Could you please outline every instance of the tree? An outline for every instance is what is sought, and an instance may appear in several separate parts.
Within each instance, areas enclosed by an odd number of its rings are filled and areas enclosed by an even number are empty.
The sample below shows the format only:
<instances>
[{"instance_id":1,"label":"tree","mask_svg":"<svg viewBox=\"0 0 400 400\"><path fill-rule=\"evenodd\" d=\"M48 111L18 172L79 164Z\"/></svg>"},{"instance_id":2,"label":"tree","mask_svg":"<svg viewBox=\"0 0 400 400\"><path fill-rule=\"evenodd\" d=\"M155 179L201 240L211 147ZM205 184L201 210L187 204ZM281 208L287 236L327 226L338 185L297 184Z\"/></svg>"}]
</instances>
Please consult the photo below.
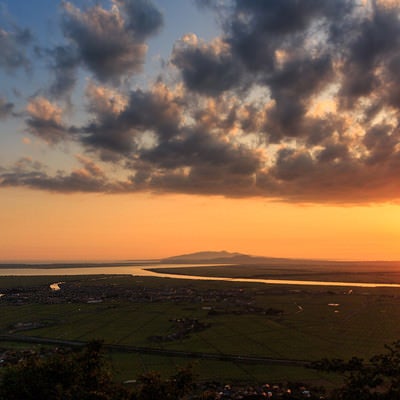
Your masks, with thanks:
<instances>
[{"instance_id":1,"label":"tree","mask_svg":"<svg viewBox=\"0 0 400 400\"><path fill-rule=\"evenodd\" d=\"M110 369L101 352L101 343L97 341L92 341L84 349L78 352L71 352L63 354L58 353L44 358L36 354L7 369L3 375L0 386L0 400L76 400L124 400L129 398L128 392L120 385L113 382Z\"/></svg>"},{"instance_id":2,"label":"tree","mask_svg":"<svg viewBox=\"0 0 400 400\"><path fill-rule=\"evenodd\" d=\"M165 400L163 399L177 400L181 399L193 389L194 385L194 375L190 366L180 369L176 374L165 380L161 378L161 374L154 372L150 372L139 376L137 389L135 393L132 397L136 400Z\"/></svg>"},{"instance_id":3,"label":"tree","mask_svg":"<svg viewBox=\"0 0 400 400\"><path fill-rule=\"evenodd\" d=\"M331 360L325 359L313 364L313 368L320 370L336 372L343 374L344 378L344 385L340 388L334 391L332 395L332 400L395 400L400 399L400 340L385 346L386 352L382 354L374 356L367 363L362 359L354 357L348 361L336 359Z\"/></svg>"},{"instance_id":4,"label":"tree","mask_svg":"<svg viewBox=\"0 0 400 400\"><path fill-rule=\"evenodd\" d=\"M191 367L181 369L174 375L168 379L162 379L160 373L150 372L139 376L136 387L133 391L113 381L110 367L103 355L101 341L92 341L79 351L56 353L46 357L35 354L23 359L16 365L8 367L3 374L0 384L0 400L162 400L166 399L175 400L181 399L194 388L194 378Z\"/></svg>"}]
</instances>

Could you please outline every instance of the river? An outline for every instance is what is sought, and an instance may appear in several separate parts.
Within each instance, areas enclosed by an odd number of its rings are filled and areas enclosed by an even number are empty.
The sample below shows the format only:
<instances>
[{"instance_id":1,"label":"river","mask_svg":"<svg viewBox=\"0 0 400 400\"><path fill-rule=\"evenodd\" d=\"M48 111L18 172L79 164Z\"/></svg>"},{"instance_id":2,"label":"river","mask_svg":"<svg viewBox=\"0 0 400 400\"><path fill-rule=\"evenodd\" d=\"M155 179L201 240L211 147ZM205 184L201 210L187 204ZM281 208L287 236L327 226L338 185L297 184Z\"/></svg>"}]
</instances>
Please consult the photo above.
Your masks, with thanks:
<instances>
[{"instance_id":1,"label":"river","mask_svg":"<svg viewBox=\"0 0 400 400\"><path fill-rule=\"evenodd\" d=\"M169 264L153 264L122 266L103 266L93 267L55 268L40 268L36 267L28 268L0 268L0 276L46 276L85 275L117 275L121 274L126 275L166 278L182 279L187 280L200 280L217 281L234 282L257 283L280 285L296 285L319 286L354 287L372 288L383 287L400 288L400 284L388 283L373 283L351 282L329 281L301 280L237 278L217 277L184 275L156 272L149 270L153 268L162 269L160 268L196 267L203 266L198 264L181 264L177 265Z\"/></svg>"}]
</instances>

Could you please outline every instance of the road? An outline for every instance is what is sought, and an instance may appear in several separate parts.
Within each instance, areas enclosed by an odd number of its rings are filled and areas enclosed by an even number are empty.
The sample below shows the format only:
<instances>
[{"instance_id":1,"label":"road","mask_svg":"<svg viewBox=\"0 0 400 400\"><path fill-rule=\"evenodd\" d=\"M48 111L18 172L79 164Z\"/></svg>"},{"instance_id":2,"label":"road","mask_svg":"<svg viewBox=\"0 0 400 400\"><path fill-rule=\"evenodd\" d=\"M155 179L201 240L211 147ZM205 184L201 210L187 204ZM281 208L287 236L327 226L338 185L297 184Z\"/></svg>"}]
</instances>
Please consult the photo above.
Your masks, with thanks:
<instances>
[{"instance_id":1,"label":"road","mask_svg":"<svg viewBox=\"0 0 400 400\"><path fill-rule=\"evenodd\" d=\"M117 352L128 352L146 354L160 355L170 357L193 358L214 360L227 361L238 363L274 364L292 366L305 366L309 365L309 361L301 360L281 359L258 356L240 355L233 354L213 353L193 352L164 349L128 345L102 344L105 349ZM54 345L76 347L81 347L87 344L87 342L55 339L51 338L44 338L32 336L12 335L0 335L0 342L18 342L38 344Z\"/></svg>"}]
</instances>

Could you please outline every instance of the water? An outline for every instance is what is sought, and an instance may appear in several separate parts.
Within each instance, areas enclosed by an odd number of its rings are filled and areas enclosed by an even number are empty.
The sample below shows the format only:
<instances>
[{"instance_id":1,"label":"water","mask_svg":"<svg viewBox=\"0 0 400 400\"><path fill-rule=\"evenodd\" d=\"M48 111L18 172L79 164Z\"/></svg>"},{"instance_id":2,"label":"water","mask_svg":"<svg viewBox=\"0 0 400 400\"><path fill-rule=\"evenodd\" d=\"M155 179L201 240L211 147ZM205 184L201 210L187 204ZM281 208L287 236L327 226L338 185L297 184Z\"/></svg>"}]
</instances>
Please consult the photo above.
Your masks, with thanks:
<instances>
[{"instance_id":1,"label":"water","mask_svg":"<svg viewBox=\"0 0 400 400\"><path fill-rule=\"evenodd\" d=\"M66 282L57 282L55 283L54 283L50 285L50 289L54 291L59 291L61 289L60 286L62 284Z\"/></svg>"},{"instance_id":2,"label":"water","mask_svg":"<svg viewBox=\"0 0 400 400\"><path fill-rule=\"evenodd\" d=\"M181 268L206 266L198 264L180 264L176 265L170 264L156 264L122 266L106 266L90 267L62 268L8 268L0 269L0 276L46 276L85 275L118 275L120 274L127 275L164 278L169 278L189 280L198 280L219 281L232 282L259 283L279 285L297 285L320 286L354 287L371 288L383 287L400 288L400 284L380 283L344 282L330 281L318 281L274 279L233 278L184 275L155 272L148 270L154 268L160 269L163 268Z\"/></svg>"}]
</instances>

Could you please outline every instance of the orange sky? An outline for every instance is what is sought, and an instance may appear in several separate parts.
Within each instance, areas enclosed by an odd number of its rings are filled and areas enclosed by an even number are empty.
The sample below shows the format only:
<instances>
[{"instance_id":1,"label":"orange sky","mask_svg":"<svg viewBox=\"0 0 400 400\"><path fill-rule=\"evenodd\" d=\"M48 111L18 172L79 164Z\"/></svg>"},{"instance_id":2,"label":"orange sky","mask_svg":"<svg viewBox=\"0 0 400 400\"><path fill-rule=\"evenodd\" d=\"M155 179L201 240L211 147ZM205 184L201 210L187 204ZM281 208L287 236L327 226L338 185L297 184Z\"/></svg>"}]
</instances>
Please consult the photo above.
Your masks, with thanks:
<instances>
[{"instance_id":1,"label":"orange sky","mask_svg":"<svg viewBox=\"0 0 400 400\"><path fill-rule=\"evenodd\" d=\"M71 260L83 259L88 260L156 258L203 250L226 250L266 256L346 259L400 259L400 205L359 206L355 207L317 206L306 206L276 203L260 199L228 199L220 197L206 197L182 195L169 195L159 196L144 194L126 195L77 194L69 195L57 194L21 189L1 189L0 194L0 249L1 261L38 259Z\"/></svg>"},{"instance_id":2,"label":"orange sky","mask_svg":"<svg viewBox=\"0 0 400 400\"><path fill-rule=\"evenodd\" d=\"M107 0L88 2L63 0L31 2L0 0L0 236L0 260L49 259L53 260L157 258L205 250L224 250L264 256L342 259L365 259L400 260L400 72L400 1L325 0L310 2L306 8L298 1L258 1Z\"/></svg>"}]
</instances>

